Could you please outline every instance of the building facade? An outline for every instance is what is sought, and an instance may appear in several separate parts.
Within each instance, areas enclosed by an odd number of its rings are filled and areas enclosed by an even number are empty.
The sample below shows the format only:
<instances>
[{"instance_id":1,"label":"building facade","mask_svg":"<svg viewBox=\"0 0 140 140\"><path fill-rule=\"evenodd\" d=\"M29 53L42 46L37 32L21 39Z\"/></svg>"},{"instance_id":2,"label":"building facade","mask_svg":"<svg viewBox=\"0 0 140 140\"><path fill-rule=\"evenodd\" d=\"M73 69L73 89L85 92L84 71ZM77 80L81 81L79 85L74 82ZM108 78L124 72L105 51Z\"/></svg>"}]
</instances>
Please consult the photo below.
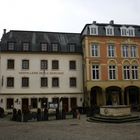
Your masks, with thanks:
<instances>
[{"instance_id":1,"label":"building facade","mask_svg":"<svg viewBox=\"0 0 140 140\"><path fill-rule=\"evenodd\" d=\"M8 32L4 31L0 44L1 53L0 54L0 107L4 108L4 110L10 112L13 108L22 109L28 106L31 110L35 110L38 108L42 108L48 107L49 103L53 103L62 104L62 108L68 111L76 107L90 107L106 105L131 105L133 109L140 107L140 26L136 25L130 25L114 24L114 20L109 23L96 23L95 21L91 24L86 24L81 33L82 34L72 33L42 32L28 31L16 31L12 30Z\"/></svg>"},{"instance_id":2,"label":"building facade","mask_svg":"<svg viewBox=\"0 0 140 140\"><path fill-rule=\"evenodd\" d=\"M35 110L35 112L37 108L42 108L48 107L49 103L62 103L62 108L68 111L75 107L82 107L83 101L83 86L82 63L82 51L80 41L80 34L64 33L41 32L23 31L11 31L4 34L2 38L1 43L0 72L1 76L0 91L0 106L6 111L10 112L14 108L19 109L23 109L26 107L30 108L31 111Z\"/></svg>"},{"instance_id":3,"label":"building facade","mask_svg":"<svg viewBox=\"0 0 140 140\"><path fill-rule=\"evenodd\" d=\"M104 105L109 105L116 104L120 105L122 104L131 105L133 109L138 107L140 103L140 26L130 25L122 25L114 24L114 21L112 21L108 24L96 23L95 21L91 24L86 24L81 34L82 38L83 53L84 71L84 90L85 104L92 107L95 105L99 106Z\"/></svg>"}]
</instances>

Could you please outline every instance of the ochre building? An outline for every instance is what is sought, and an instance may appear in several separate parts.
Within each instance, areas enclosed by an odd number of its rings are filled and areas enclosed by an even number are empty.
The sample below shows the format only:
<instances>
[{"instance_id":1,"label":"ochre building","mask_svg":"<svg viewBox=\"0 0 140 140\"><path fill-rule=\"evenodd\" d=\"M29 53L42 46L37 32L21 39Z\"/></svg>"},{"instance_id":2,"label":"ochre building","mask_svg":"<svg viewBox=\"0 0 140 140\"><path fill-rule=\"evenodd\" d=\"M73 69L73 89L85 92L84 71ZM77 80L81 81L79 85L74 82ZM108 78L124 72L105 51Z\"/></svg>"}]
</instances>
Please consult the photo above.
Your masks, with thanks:
<instances>
[{"instance_id":1,"label":"ochre building","mask_svg":"<svg viewBox=\"0 0 140 140\"><path fill-rule=\"evenodd\" d=\"M83 54L84 76L84 91L85 105L92 107L95 105L99 106L116 104L121 105L121 104L130 105L135 109L139 108L140 100L140 26L130 25L124 25L114 24L114 21L112 21L108 24L97 23L95 21L91 24L86 24L81 34L82 41L81 41L83 49Z\"/></svg>"}]
</instances>

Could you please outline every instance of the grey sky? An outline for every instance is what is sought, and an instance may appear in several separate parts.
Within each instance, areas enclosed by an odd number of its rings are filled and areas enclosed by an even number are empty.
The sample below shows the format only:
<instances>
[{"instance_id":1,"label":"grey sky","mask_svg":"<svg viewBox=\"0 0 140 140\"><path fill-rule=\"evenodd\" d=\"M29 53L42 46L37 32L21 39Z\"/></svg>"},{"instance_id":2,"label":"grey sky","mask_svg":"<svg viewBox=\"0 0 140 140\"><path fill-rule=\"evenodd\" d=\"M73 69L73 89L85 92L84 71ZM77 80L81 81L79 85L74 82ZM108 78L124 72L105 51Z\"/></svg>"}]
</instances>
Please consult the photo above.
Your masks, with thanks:
<instances>
[{"instance_id":1,"label":"grey sky","mask_svg":"<svg viewBox=\"0 0 140 140\"><path fill-rule=\"evenodd\" d=\"M0 0L0 38L3 32L3 29L7 29L7 31L12 30L28 30L43 31L66 32L81 32L85 24L90 23L94 20L101 23L107 23L111 20L115 20L115 23L128 24L136 24L140 25L140 15L139 17L140 9L140 0Z\"/></svg>"}]
</instances>

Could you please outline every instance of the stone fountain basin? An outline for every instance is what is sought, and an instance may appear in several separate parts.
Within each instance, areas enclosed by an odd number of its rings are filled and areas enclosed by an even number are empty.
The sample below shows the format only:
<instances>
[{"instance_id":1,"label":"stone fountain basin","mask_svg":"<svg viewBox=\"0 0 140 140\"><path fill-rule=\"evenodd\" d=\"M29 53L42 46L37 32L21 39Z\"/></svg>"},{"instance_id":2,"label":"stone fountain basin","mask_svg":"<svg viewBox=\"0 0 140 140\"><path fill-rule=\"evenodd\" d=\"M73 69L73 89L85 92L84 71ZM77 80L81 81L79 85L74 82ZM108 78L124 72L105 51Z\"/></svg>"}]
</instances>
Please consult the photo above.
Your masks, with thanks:
<instances>
[{"instance_id":1,"label":"stone fountain basin","mask_svg":"<svg viewBox=\"0 0 140 140\"><path fill-rule=\"evenodd\" d=\"M109 105L105 106L101 106L100 109L100 115L105 116L110 116L114 117L121 116L126 116L131 115L131 107L127 105Z\"/></svg>"}]
</instances>

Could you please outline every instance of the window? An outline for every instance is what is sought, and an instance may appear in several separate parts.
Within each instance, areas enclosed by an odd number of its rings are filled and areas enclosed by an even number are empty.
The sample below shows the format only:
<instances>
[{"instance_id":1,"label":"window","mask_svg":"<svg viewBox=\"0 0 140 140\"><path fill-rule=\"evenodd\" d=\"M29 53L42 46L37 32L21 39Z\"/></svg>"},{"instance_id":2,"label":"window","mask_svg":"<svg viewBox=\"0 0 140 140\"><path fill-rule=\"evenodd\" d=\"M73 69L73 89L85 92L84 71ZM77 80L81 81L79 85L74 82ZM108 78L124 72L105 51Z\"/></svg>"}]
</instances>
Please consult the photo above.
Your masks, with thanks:
<instances>
[{"instance_id":1,"label":"window","mask_svg":"<svg viewBox=\"0 0 140 140\"><path fill-rule=\"evenodd\" d=\"M90 31L90 35L98 35L98 26L93 24L94 25L89 26Z\"/></svg>"},{"instance_id":2,"label":"window","mask_svg":"<svg viewBox=\"0 0 140 140\"><path fill-rule=\"evenodd\" d=\"M23 51L29 51L29 43L23 43Z\"/></svg>"},{"instance_id":3,"label":"window","mask_svg":"<svg viewBox=\"0 0 140 140\"><path fill-rule=\"evenodd\" d=\"M48 51L48 44L46 43L41 43L41 51Z\"/></svg>"},{"instance_id":4,"label":"window","mask_svg":"<svg viewBox=\"0 0 140 140\"><path fill-rule=\"evenodd\" d=\"M99 65L93 65L92 68L92 79L97 80L99 79Z\"/></svg>"},{"instance_id":5,"label":"window","mask_svg":"<svg viewBox=\"0 0 140 140\"><path fill-rule=\"evenodd\" d=\"M22 87L29 87L29 78L27 77L22 77Z\"/></svg>"},{"instance_id":6,"label":"window","mask_svg":"<svg viewBox=\"0 0 140 140\"><path fill-rule=\"evenodd\" d=\"M40 65L41 69L46 70L44 69L48 69L48 60L41 60L41 67Z\"/></svg>"},{"instance_id":7,"label":"window","mask_svg":"<svg viewBox=\"0 0 140 140\"><path fill-rule=\"evenodd\" d=\"M121 36L127 36L127 28L124 26L123 26L120 28L121 32Z\"/></svg>"},{"instance_id":8,"label":"window","mask_svg":"<svg viewBox=\"0 0 140 140\"><path fill-rule=\"evenodd\" d=\"M37 98L31 98L31 107L33 108L37 108Z\"/></svg>"},{"instance_id":9,"label":"window","mask_svg":"<svg viewBox=\"0 0 140 140\"><path fill-rule=\"evenodd\" d=\"M130 49L131 57L136 57L137 56L136 53L137 53L136 46L131 46Z\"/></svg>"},{"instance_id":10,"label":"window","mask_svg":"<svg viewBox=\"0 0 140 140\"><path fill-rule=\"evenodd\" d=\"M29 69L29 60L22 60L22 69Z\"/></svg>"},{"instance_id":11,"label":"window","mask_svg":"<svg viewBox=\"0 0 140 140\"><path fill-rule=\"evenodd\" d=\"M108 45L108 56L110 57L114 57L115 55L115 49L114 45Z\"/></svg>"},{"instance_id":12,"label":"window","mask_svg":"<svg viewBox=\"0 0 140 140\"><path fill-rule=\"evenodd\" d=\"M14 87L14 77L7 77L7 87Z\"/></svg>"},{"instance_id":13,"label":"window","mask_svg":"<svg viewBox=\"0 0 140 140\"><path fill-rule=\"evenodd\" d=\"M131 68L132 72L132 79L135 79L133 80L138 79L138 67L139 66L136 65L132 66L132 70Z\"/></svg>"},{"instance_id":14,"label":"window","mask_svg":"<svg viewBox=\"0 0 140 140\"><path fill-rule=\"evenodd\" d=\"M76 61L72 60L73 61L69 61L69 69L72 70L76 70Z\"/></svg>"},{"instance_id":15,"label":"window","mask_svg":"<svg viewBox=\"0 0 140 140\"><path fill-rule=\"evenodd\" d=\"M119 29L121 29L121 36L135 36L135 28L131 27L128 27L128 28L124 26L123 26Z\"/></svg>"},{"instance_id":16,"label":"window","mask_svg":"<svg viewBox=\"0 0 140 140\"><path fill-rule=\"evenodd\" d=\"M14 99L12 98L7 98L7 109L13 109L14 105Z\"/></svg>"},{"instance_id":17,"label":"window","mask_svg":"<svg viewBox=\"0 0 140 140\"><path fill-rule=\"evenodd\" d=\"M76 87L76 78L75 77L71 77L70 80L70 87Z\"/></svg>"},{"instance_id":18,"label":"window","mask_svg":"<svg viewBox=\"0 0 140 140\"><path fill-rule=\"evenodd\" d=\"M92 56L97 57L99 56L99 46L97 44L93 44L92 47Z\"/></svg>"},{"instance_id":19,"label":"window","mask_svg":"<svg viewBox=\"0 0 140 140\"><path fill-rule=\"evenodd\" d=\"M53 52L57 52L58 50L58 44L57 43L53 43L52 46L52 50Z\"/></svg>"},{"instance_id":20,"label":"window","mask_svg":"<svg viewBox=\"0 0 140 140\"><path fill-rule=\"evenodd\" d=\"M71 52L75 52L76 51L75 44L70 44L69 47L69 51Z\"/></svg>"},{"instance_id":21,"label":"window","mask_svg":"<svg viewBox=\"0 0 140 140\"><path fill-rule=\"evenodd\" d=\"M7 62L7 69L14 69L14 60L12 59L8 59Z\"/></svg>"},{"instance_id":22,"label":"window","mask_svg":"<svg viewBox=\"0 0 140 140\"><path fill-rule=\"evenodd\" d=\"M41 87L47 87L48 85L48 78L46 77L41 77Z\"/></svg>"},{"instance_id":23,"label":"window","mask_svg":"<svg viewBox=\"0 0 140 140\"><path fill-rule=\"evenodd\" d=\"M123 65L124 75L124 79L126 80L130 79L130 66L129 65L125 65L124 67Z\"/></svg>"},{"instance_id":24,"label":"window","mask_svg":"<svg viewBox=\"0 0 140 140\"><path fill-rule=\"evenodd\" d=\"M116 66L114 65L110 65L109 68L109 79L111 80L115 80L116 78Z\"/></svg>"},{"instance_id":25,"label":"window","mask_svg":"<svg viewBox=\"0 0 140 140\"><path fill-rule=\"evenodd\" d=\"M129 27L128 30L128 36L135 36L135 29L133 27Z\"/></svg>"},{"instance_id":26,"label":"window","mask_svg":"<svg viewBox=\"0 0 140 140\"><path fill-rule=\"evenodd\" d=\"M57 60L52 60L52 69L59 69L59 61Z\"/></svg>"},{"instance_id":27,"label":"window","mask_svg":"<svg viewBox=\"0 0 140 140\"><path fill-rule=\"evenodd\" d=\"M9 51L13 51L15 48L15 43L13 42L9 42L8 45L8 49Z\"/></svg>"},{"instance_id":28,"label":"window","mask_svg":"<svg viewBox=\"0 0 140 140\"><path fill-rule=\"evenodd\" d=\"M52 87L59 87L59 78L55 77L56 78L52 78Z\"/></svg>"},{"instance_id":29,"label":"window","mask_svg":"<svg viewBox=\"0 0 140 140\"><path fill-rule=\"evenodd\" d=\"M114 34L114 28L112 26L108 26L104 28L106 28L106 35L113 36Z\"/></svg>"},{"instance_id":30,"label":"window","mask_svg":"<svg viewBox=\"0 0 140 140\"><path fill-rule=\"evenodd\" d=\"M129 46L125 45L123 46L122 47L122 56L124 57L128 57L128 47Z\"/></svg>"}]
</instances>

